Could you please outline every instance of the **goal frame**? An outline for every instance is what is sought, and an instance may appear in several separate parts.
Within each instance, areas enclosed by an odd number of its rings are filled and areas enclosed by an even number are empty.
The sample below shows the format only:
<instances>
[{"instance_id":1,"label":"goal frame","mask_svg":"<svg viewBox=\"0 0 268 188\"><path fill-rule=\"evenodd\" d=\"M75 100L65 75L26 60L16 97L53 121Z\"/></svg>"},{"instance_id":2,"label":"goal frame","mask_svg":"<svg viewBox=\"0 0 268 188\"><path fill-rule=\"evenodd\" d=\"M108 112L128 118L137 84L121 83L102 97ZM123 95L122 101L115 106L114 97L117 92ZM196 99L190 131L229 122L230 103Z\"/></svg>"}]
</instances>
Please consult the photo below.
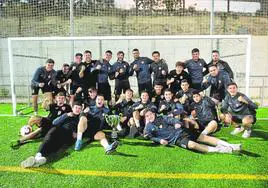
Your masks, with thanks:
<instances>
[{"instance_id":1,"label":"goal frame","mask_svg":"<svg viewBox=\"0 0 268 188\"><path fill-rule=\"evenodd\" d=\"M245 85L246 95L249 95L250 74L251 58L251 35L169 35L167 36L105 36L83 37L15 37L7 38L8 46L8 54L10 73L10 84L11 88L12 106L12 116L17 116L16 105L17 107L15 88L13 63L13 59L12 42L15 41L72 41L93 40L98 40L100 44L101 44L103 40L162 40L185 39L193 40L198 39L247 39L246 50L246 64L245 77L246 83ZM100 46L100 52L102 52L101 45ZM210 46L213 48L213 45Z\"/></svg>"}]
</instances>

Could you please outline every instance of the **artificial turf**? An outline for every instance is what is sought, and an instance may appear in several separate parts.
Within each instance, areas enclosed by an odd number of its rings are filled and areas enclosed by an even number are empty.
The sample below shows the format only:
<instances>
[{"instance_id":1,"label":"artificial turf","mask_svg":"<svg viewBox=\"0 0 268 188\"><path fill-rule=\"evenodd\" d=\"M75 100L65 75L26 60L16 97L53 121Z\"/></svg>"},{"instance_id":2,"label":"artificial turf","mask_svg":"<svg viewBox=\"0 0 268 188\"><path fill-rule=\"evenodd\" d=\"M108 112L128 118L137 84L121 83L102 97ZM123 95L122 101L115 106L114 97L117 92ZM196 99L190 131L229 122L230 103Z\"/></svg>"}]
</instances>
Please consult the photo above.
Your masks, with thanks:
<instances>
[{"instance_id":1,"label":"artificial turf","mask_svg":"<svg viewBox=\"0 0 268 188\"><path fill-rule=\"evenodd\" d=\"M57 169L80 170L111 172L132 172L136 174L140 172L157 173L162 173L163 177L167 173L211 174L233 174L268 175L268 147L267 143L268 135L268 121L258 120L255 126L251 138L247 139L241 138L241 134L234 136L229 134L232 128L224 128L215 134L216 137L226 140L232 143L243 143L243 152L236 154L203 154L186 150L178 147L168 147L156 145L149 141L134 139L122 139L116 153L112 155L105 155L103 149L97 141L85 146L80 152L74 151L72 147L56 157L49 163L41 167L44 168L57 170ZM190 178L176 179L143 178L115 177L90 176L78 175L68 175L38 172L34 173L26 173L6 171L0 171L0 187L101 187L268 187L267 180L254 180L202 179ZM40 141L36 141L23 145L17 150L10 149L10 141L18 138L18 132L21 126L27 123L27 117L0 117L0 168L6 166L19 167L20 162L29 156L35 154L40 144ZM268 109L260 109L261 113L256 115L263 117L268 113ZM5 109L10 109L9 106L0 104L1 111Z\"/></svg>"}]
</instances>

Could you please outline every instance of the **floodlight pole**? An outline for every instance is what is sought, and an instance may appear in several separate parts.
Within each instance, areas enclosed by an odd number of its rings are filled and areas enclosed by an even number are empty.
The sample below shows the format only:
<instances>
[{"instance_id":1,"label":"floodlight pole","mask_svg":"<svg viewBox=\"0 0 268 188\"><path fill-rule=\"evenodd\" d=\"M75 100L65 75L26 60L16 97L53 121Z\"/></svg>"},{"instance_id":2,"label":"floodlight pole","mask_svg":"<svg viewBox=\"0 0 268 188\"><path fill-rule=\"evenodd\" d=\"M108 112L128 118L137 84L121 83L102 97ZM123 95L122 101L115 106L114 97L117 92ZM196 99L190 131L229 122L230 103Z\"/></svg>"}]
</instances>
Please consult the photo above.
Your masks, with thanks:
<instances>
[{"instance_id":1,"label":"floodlight pole","mask_svg":"<svg viewBox=\"0 0 268 188\"><path fill-rule=\"evenodd\" d=\"M247 38L248 40L247 39L246 55L247 53L246 62L246 73L245 78L246 76L245 80L246 78L246 88L245 86L246 91L246 95L249 96L250 92L249 94L250 77L251 59L251 42L252 38L250 34Z\"/></svg>"},{"instance_id":2,"label":"floodlight pole","mask_svg":"<svg viewBox=\"0 0 268 188\"><path fill-rule=\"evenodd\" d=\"M213 35L214 33L214 0L212 0L211 3L211 7L210 22L210 35ZM213 49L213 39L211 39L211 53Z\"/></svg>"},{"instance_id":3,"label":"floodlight pole","mask_svg":"<svg viewBox=\"0 0 268 188\"><path fill-rule=\"evenodd\" d=\"M8 52L9 60L10 76L10 83L11 87L12 103L12 108L13 116L16 116L16 97L15 90L14 77L13 62L13 58L12 47L11 40L10 38L6 39L8 40Z\"/></svg>"}]
</instances>

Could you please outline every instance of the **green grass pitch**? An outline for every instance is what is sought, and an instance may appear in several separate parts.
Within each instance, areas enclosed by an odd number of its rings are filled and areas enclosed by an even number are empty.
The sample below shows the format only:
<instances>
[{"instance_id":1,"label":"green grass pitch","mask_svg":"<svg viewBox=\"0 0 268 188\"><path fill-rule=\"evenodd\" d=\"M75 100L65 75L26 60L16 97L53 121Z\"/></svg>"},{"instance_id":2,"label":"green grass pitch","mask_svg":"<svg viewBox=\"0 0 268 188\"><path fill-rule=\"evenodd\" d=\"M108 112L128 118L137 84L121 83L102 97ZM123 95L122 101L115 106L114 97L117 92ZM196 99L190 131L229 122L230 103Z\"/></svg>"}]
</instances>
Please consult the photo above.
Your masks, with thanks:
<instances>
[{"instance_id":1,"label":"green grass pitch","mask_svg":"<svg viewBox=\"0 0 268 188\"><path fill-rule=\"evenodd\" d=\"M18 139L18 132L21 126L27 123L27 117L0 117L0 187L107 187L268 187L268 120L258 120L255 126L251 138L247 139L243 139L241 135L233 136L229 134L232 128L224 128L219 132L215 136L233 143L243 143L243 152L236 154L204 154L193 152L177 147L167 147L155 145L149 141L133 139L121 139L117 153L110 155L105 155L103 149L98 142L94 142L77 152L70 148L56 158L51 162L41 167L41 171L35 170L28 172L20 172L19 163L29 156L35 154L40 144L40 141L36 141L23 145L17 150L13 150L9 147L11 140ZM235 179L229 179L227 174L239 174L240 177L251 175L257 175L264 176L264 179L245 179L241 178ZM203 178L207 174L218 174L227 175L227 178L218 179ZM188 176L182 178L165 178L165 175L184 173ZM258 117L267 117L268 109L258 109ZM0 112L2 113L11 109L8 105L0 104ZM90 171L96 172L100 175L88 175L82 173ZM71 174L61 174L59 170L69 170ZM5 170L5 166L17 170ZM123 177L126 173L131 174L131 177ZM154 173L158 173L157 177L150 177ZM117 172L119 175L114 176L110 174ZM140 173L140 177L132 177ZM196 176L191 178L191 174Z\"/></svg>"}]
</instances>

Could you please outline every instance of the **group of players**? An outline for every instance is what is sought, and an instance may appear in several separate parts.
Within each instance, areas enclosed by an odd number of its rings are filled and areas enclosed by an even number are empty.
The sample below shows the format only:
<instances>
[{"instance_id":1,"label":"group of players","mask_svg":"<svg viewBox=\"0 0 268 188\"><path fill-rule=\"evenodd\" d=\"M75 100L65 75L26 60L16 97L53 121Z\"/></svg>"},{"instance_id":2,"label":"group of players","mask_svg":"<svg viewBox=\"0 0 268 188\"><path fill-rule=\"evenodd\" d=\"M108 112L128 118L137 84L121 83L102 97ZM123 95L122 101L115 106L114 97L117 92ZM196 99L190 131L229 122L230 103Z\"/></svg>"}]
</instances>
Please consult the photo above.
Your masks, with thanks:
<instances>
[{"instance_id":1,"label":"group of players","mask_svg":"<svg viewBox=\"0 0 268 188\"><path fill-rule=\"evenodd\" d=\"M107 120L110 115L118 115L119 119L115 126L120 137L142 137L164 145L175 145L192 150L204 152L230 153L241 150L241 144L231 144L222 140L209 136L225 126L232 124L235 128L230 134L243 133L242 137L247 138L251 136L251 127L256 121L256 113L257 105L245 95L239 92L237 85L234 81L234 75L228 63L220 59L218 50L212 51L212 61L207 64L200 56L199 49L195 48L192 51L192 58L184 62L176 62L175 69L169 72L167 62L161 58L158 51L152 52L152 59L145 57L141 57L138 49L132 49L134 61L130 64L124 60L124 51L117 52L117 61L111 65L112 52L108 49L101 60L92 60L92 53L87 50L82 54L78 52L75 56L75 60L71 65L63 63L62 70L53 70L54 60L48 59L45 65L37 69L32 80L32 93L34 112L38 113L38 95L40 88L45 95L42 107L49 111L48 117L32 116L27 123L31 126L37 125L38 129L20 138L12 147L17 147L29 140L39 135L44 136L43 141L36 155L28 158L21 163L21 167L37 167L46 163L49 156L58 151L65 145L74 145L74 150L80 150L83 146L83 136L92 140L99 140L104 149L106 154L114 153L119 143L115 138L110 144L103 130L111 129ZM136 75L140 99L137 101L133 99L133 92L128 78L134 74ZM115 99L113 103L109 80L115 80L114 96ZM211 88L209 96L205 96L204 92L207 88Z\"/></svg>"}]
</instances>

